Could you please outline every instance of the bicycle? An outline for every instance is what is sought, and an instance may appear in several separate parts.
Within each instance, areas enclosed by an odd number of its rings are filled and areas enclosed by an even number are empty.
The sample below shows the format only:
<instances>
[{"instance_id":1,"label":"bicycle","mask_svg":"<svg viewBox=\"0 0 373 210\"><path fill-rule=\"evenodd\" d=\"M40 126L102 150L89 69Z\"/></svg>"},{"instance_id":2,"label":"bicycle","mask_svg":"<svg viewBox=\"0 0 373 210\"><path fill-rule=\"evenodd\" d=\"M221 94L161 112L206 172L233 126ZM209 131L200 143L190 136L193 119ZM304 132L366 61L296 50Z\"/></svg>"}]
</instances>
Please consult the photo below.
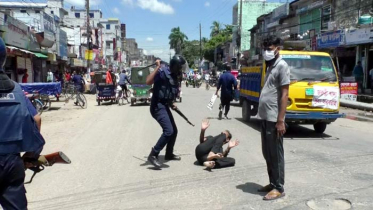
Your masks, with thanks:
<instances>
[{"instance_id":1,"label":"bicycle","mask_svg":"<svg viewBox=\"0 0 373 210\"><path fill-rule=\"evenodd\" d=\"M126 100L128 104L129 102L130 104L129 97L131 93L129 90L126 91L127 95L127 98L124 93L123 95L123 90L122 89L118 90L117 91L116 104L117 102L119 106L124 105L124 100Z\"/></svg>"},{"instance_id":2,"label":"bicycle","mask_svg":"<svg viewBox=\"0 0 373 210\"><path fill-rule=\"evenodd\" d=\"M51 105L51 101L48 94L41 94L40 97L40 101L41 101L43 105L43 109L46 111L48 111L50 109Z\"/></svg>"},{"instance_id":3,"label":"bicycle","mask_svg":"<svg viewBox=\"0 0 373 210\"><path fill-rule=\"evenodd\" d=\"M70 100L78 99L74 103L79 106L83 109L86 109L87 107L87 101L85 97L81 92L77 90L77 87L73 86L75 87L69 87L65 96L66 97L66 104Z\"/></svg>"},{"instance_id":4,"label":"bicycle","mask_svg":"<svg viewBox=\"0 0 373 210\"><path fill-rule=\"evenodd\" d=\"M40 98L40 96L38 92L34 92L31 94L26 94L27 97L31 102L37 111L38 114L41 115L43 111L43 106L44 106L42 101L38 98Z\"/></svg>"}]
</instances>

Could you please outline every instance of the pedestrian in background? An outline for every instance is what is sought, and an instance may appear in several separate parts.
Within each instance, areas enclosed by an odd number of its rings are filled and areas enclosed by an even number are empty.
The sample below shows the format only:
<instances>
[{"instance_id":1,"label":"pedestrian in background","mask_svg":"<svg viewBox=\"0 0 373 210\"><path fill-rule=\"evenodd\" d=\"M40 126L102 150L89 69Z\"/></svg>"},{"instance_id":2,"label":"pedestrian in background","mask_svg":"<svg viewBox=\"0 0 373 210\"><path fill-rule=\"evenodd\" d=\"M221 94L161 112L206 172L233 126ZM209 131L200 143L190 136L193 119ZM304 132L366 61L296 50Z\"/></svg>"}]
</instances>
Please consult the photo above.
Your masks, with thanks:
<instances>
[{"instance_id":1,"label":"pedestrian in background","mask_svg":"<svg viewBox=\"0 0 373 210\"><path fill-rule=\"evenodd\" d=\"M267 170L269 178L269 184L257 191L269 193L262 199L267 200L272 200L280 198L285 195L284 189L285 167L283 143L283 136L286 132L285 123L285 117L290 81L290 71L288 65L281 57L279 53L282 40L274 36L270 36L263 41L263 58L265 59L266 67L266 74L264 86L260 95L258 111L258 117L262 120L261 125L262 150L267 166Z\"/></svg>"},{"instance_id":2,"label":"pedestrian in background","mask_svg":"<svg viewBox=\"0 0 373 210\"><path fill-rule=\"evenodd\" d=\"M364 75L363 67L362 66L361 61L358 61L356 66L355 66L353 70L353 74L355 78L355 80L358 84L358 87L361 88L361 93L364 93L363 81Z\"/></svg>"},{"instance_id":3,"label":"pedestrian in background","mask_svg":"<svg viewBox=\"0 0 373 210\"><path fill-rule=\"evenodd\" d=\"M225 64L224 66L224 70L226 70L219 78L217 89L215 94L218 95L218 93L221 87L221 93L220 100L221 98L221 103L219 107L219 116L218 114L219 119L222 119L222 113L225 108L224 117L229 120L228 115L230 108L230 103L234 98L234 91L237 90L237 81L235 77L231 73L231 68L229 65Z\"/></svg>"}]
</instances>

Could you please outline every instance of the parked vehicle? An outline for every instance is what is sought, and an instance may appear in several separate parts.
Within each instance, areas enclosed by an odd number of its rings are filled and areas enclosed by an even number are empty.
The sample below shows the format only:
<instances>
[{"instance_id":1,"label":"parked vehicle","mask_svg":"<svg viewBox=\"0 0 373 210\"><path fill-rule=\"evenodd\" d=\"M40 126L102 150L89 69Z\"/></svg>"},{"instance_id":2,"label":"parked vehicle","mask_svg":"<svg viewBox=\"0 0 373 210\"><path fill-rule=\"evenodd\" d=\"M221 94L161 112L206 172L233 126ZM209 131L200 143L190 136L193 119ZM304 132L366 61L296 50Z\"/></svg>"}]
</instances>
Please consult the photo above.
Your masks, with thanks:
<instances>
[{"instance_id":1,"label":"parked vehicle","mask_svg":"<svg viewBox=\"0 0 373 210\"><path fill-rule=\"evenodd\" d=\"M312 124L317 133L323 133L328 124L343 116L339 112L339 88L337 75L337 71L329 54L322 52L294 51L289 51L283 50L279 53L289 66L290 70L290 75L291 81L289 91L289 97L286 114L286 123L290 124ZM242 104L242 116L245 121L249 121L251 117L257 115L260 95L261 90L264 85L266 68L264 61L262 66L248 67L243 67L242 70L240 85L240 104ZM320 97L320 89L338 95L333 98L333 104L328 104L329 101Z\"/></svg>"},{"instance_id":2,"label":"parked vehicle","mask_svg":"<svg viewBox=\"0 0 373 210\"><path fill-rule=\"evenodd\" d=\"M146 79L147 77L150 73L150 68L142 67L132 67L131 70L131 75L132 91L133 89L131 96L131 104L132 106L140 102L141 103L150 103L152 95L152 86L146 84Z\"/></svg>"},{"instance_id":3,"label":"parked vehicle","mask_svg":"<svg viewBox=\"0 0 373 210\"><path fill-rule=\"evenodd\" d=\"M106 84L106 72L104 71L96 71L94 77L93 81L94 79L96 86L96 100L99 106L101 105L101 102L106 101L110 101L111 103L115 103L113 102L116 101L116 90L115 92L116 86L113 84Z\"/></svg>"}]
</instances>

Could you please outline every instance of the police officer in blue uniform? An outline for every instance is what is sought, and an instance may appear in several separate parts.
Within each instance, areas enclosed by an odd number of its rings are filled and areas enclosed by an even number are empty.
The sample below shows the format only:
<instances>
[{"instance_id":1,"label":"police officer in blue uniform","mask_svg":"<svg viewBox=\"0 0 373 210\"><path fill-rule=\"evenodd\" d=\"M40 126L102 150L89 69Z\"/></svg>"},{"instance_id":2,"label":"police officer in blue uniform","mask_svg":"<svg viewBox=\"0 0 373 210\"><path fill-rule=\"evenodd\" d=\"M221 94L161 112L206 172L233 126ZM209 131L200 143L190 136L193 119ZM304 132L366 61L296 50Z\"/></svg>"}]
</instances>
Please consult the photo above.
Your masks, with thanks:
<instances>
[{"instance_id":1,"label":"police officer in blue uniform","mask_svg":"<svg viewBox=\"0 0 373 210\"><path fill-rule=\"evenodd\" d=\"M40 133L41 118L31 103L26 97L20 86L9 78L5 73L3 69L6 59L6 46L0 37L0 117L1 121L0 132L0 204L4 210L22 210L27 209L26 191L24 186L25 172L25 165L19 153L26 152L23 157L25 157L37 160L45 142Z\"/></svg>"},{"instance_id":2,"label":"police officer in blue uniform","mask_svg":"<svg viewBox=\"0 0 373 210\"><path fill-rule=\"evenodd\" d=\"M161 150L166 146L165 160L181 160L181 158L173 153L175 143L178 131L170 109L177 109L176 105L173 103L175 100L179 91L178 86L182 79L182 74L188 67L187 61L182 56L176 55L171 59L170 64L162 62L158 58L156 62L157 66L155 70L148 76L146 82L148 86L154 84L153 89L153 94L151 102L150 111L153 118L159 123L163 130L163 132L156 145L152 148L147 160L157 168L162 166L158 159L158 156Z\"/></svg>"}]
</instances>

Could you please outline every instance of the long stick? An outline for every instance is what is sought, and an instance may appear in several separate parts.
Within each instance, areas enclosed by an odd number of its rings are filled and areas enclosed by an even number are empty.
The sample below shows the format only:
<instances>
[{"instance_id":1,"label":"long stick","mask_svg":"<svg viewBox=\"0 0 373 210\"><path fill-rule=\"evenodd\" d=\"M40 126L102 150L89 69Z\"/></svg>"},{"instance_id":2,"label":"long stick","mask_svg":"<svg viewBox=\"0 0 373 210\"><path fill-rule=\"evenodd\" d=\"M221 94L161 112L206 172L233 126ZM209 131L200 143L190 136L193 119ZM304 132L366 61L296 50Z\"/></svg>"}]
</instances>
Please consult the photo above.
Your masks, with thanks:
<instances>
[{"instance_id":1,"label":"long stick","mask_svg":"<svg viewBox=\"0 0 373 210\"><path fill-rule=\"evenodd\" d=\"M195 125L189 121L187 117L177 108L176 109L172 109L177 113L183 118L188 122L186 123L188 123L194 127Z\"/></svg>"}]
</instances>

